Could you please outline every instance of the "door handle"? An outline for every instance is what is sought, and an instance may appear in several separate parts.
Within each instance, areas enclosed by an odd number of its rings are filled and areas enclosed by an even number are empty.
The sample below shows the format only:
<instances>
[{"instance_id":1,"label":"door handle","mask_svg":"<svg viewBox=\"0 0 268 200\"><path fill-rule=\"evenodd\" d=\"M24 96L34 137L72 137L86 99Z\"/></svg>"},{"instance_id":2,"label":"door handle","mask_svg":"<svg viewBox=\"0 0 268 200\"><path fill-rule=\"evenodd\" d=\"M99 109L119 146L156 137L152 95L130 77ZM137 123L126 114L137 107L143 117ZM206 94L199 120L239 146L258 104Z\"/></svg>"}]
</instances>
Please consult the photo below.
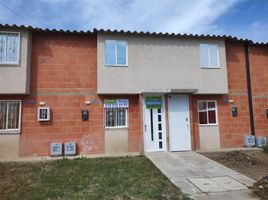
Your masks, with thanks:
<instances>
[{"instance_id":1,"label":"door handle","mask_svg":"<svg viewBox=\"0 0 268 200\"><path fill-rule=\"evenodd\" d=\"M145 131L146 133L147 129L147 125L144 125Z\"/></svg>"}]
</instances>

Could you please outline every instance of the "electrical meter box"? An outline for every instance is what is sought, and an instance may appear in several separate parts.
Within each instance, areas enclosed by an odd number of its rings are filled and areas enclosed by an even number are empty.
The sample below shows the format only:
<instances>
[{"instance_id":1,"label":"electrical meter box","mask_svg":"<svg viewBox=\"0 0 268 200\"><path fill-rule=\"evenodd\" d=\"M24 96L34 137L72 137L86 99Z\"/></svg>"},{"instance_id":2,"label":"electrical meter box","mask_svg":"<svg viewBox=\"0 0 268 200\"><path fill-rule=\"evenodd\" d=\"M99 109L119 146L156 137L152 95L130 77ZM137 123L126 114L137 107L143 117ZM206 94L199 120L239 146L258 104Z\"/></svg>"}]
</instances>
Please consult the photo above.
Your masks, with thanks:
<instances>
[{"instance_id":1,"label":"electrical meter box","mask_svg":"<svg viewBox=\"0 0 268 200\"><path fill-rule=\"evenodd\" d=\"M259 137L256 137L256 146L260 148L266 145L266 137L261 136L257 136Z\"/></svg>"},{"instance_id":2,"label":"electrical meter box","mask_svg":"<svg viewBox=\"0 0 268 200\"><path fill-rule=\"evenodd\" d=\"M252 135L245 135L244 138L244 145L247 147L254 147L255 145L255 137Z\"/></svg>"},{"instance_id":3,"label":"electrical meter box","mask_svg":"<svg viewBox=\"0 0 268 200\"><path fill-rule=\"evenodd\" d=\"M74 142L66 142L64 145L64 155L67 156L72 156L76 155L76 143Z\"/></svg>"},{"instance_id":4,"label":"electrical meter box","mask_svg":"<svg viewBox=\"0 0 268 200\"><path fill-rule=\"evenodd\" d=\"M50 148L50 155L51 157L62 156L62 143L51 143Z\"/></svg>"}]
</instances>

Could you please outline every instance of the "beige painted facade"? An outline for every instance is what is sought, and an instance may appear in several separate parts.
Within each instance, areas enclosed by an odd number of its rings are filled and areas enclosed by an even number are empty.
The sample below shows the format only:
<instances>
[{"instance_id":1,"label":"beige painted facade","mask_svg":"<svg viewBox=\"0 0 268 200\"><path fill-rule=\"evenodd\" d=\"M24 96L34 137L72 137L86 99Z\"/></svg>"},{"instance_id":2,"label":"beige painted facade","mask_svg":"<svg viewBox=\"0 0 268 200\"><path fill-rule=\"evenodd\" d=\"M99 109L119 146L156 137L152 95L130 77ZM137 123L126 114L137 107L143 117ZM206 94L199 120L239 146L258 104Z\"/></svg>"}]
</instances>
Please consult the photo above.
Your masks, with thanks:
<instances>
[{"instance_id":1,"label":"beige painted facade","mask_svg":"<svg viewBox=\"0 0 268 200\"><path fill-rule=\"evenodd\" d=\"M227 75L225 51L225 47L224 40L216 39L181 38L173 38L149 36L126 35L103 33L98 33L98 40L98 93L103 94L126 94L141 93L145 91L159 91L180 90L198 90L198 94L224 94L228 93ZM124 40L128 41L128 67L107 67L105 64L105 39ZM208 69L200 68L200 56L199 47L200 43L216 43L219 47L219 57L220 69Z\"/></svg>"},{"instance_id":2,"label":"beige painted facade","mask_svg":"<svg viewBox=\"0 0 268 200\"><path fill-rule=\"evenodd\" d=\"M1 28L0 31L9 32L19 32L20 34L20 51L19 64L10 64L6 65L4 64L0 64L0 72L1 76L0 83L0 94L29 94L30 90L30 86L31 52L31 33L29 30L23 29L11 29Z\"/></svg>"},{"instance_id":3,"label":"beige painted facade","mask_svg":"<svg viewBox=\"0 0 268 200\"><path fill-rule=\"evenodd\" d=\"M203 150L216 149L220 148L220 141L219 126L215 125L205 126L201 125L203 126L199 126L200 142L200 150Z\"/></svg>"},{"instance_id":4,"label":"beige painted facade","mask_svg":"<svg viewBox=\"0 0 268 200\"><path fill-rule=\"evenodd\" d=\"M0 161L9 160L13 160L18 159L19 147L19 135L10 135L4 134L6 135L0 135Z\"/></svg>"},{"instance_id":5,"label":"beige painted facade","mask_svg":"<svg viewBox=\"0 0 268 200\"><path fill-rule=\"evenodd\" d=\"M128 152L128 129L126 128L112 129L112 128L110 129L106 129L105 132L105 152L106 154L115 153L124 153Z\"/></svg>"}]
</instances>

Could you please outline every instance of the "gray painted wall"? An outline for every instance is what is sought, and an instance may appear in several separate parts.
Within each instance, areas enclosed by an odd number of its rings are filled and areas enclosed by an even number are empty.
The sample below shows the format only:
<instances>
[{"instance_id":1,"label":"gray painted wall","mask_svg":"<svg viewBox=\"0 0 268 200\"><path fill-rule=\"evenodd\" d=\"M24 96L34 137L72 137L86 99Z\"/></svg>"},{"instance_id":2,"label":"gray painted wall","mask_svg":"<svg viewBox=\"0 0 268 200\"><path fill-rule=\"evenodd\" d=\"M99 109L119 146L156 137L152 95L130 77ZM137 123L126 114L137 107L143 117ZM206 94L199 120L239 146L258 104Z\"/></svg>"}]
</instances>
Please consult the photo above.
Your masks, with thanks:
<instances>
[{"instance_id":1,"label":"gray painted wall","mask_svg":"<svg viewBox=\"0 0 268 200\"><path fill-rule=\"evenodd\" d=\"M31 66L30 68L31 62L31 32L25 29L7 29L1 28L0 31L20 32L20 53L19 64L17 65L6 65L0 64L0 94L29 94L30 90L30 72Z\"/></svg>"},{"instance_id":2,"label":"gray painted wall","mask_svg":"<svg viewBox=\"0 0 268 200\"><path fill-rule=\"evenodd\" d=\"M170 38L142 36L99 33L98 36L98 93L118 93L122 94L131 93L140 93L143 91L160 90L177 89L198 89L198 93L203 94L223 94L228 93L227 76L225 50L224 40L215 39L211 40L201 39ZM111 39L128 40L128 67L105 67L105 39ZM219 46L220 69L201 69L199 62L199 44L203 42L205 43L210 42L217 43Z\"/></svg>"},{"instance_id":3,"label":"gray painted wall","mask_svg":"<svg viewBox=\"0 0 268 200\"><path fill-rule=\"evenodd\" d=\"M203 126L199 126L199 130L200 144L200 148L201 150L218 149L220 148L220 141L219 126L217 125L205 126L207 125L201 125Z\"/></svg>"},{"instance_id":4,"label":"gray painted wall","mask_svg":"<svg viewBox=\"0 0 268 200\"><path fill-rule=\"evenodd\" d=\"M105 130L105 152L106 154L113 153L124 153L128 152L128 129L126 128L114 128L108 129L110 128L106 129Z\"/></svg>"}]
</instances>

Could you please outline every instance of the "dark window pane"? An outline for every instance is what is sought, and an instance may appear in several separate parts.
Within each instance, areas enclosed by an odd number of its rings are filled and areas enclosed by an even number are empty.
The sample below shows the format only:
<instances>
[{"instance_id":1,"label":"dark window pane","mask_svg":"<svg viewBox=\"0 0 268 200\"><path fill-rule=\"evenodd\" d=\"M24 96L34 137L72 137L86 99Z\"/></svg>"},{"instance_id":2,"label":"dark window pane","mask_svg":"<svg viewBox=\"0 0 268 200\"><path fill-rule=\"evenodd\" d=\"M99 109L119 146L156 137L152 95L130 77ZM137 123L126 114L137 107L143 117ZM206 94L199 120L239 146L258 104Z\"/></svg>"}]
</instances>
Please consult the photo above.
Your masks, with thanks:
<instances>
[{"instance_id":1,"label":"dark window pane","mask_svg":"<svg viewBox=\"0 0 268 200\"><path fill-rule=\"evenodd\" d=\"M159 140L163 139L162 138L162 132L159 132Z\"/></svg>"},{"instance_id":2,"label":"dark window pane","mask_svg":"<svg viewBox=\"0 0 268 200\"><path fill-rule=\"evenodd\" d=\"M162 149L163 147L163 146L162 142L159 142L159 149Z\"/></svg>"},{"instance_id":3,"label":"dark window pane","mask_svg":"<svg viewBox=\"0 0 268 200\"><path fill-rule=\"evenodd\" d=\"M208 111L209 119L209 123L216 123L216 112L214 111Z\"/></svg>"},{"instance_id":4,"label":"dark window pane","mask_svg":"<svg viewBox=\"0 0 268 200\"><path fill-rule=\"evenodd\" d=\"M158 115L158 122L161 122L161 115Z\"/></svg>"},{"instance_id":5,"label":"dark window pane","mask_svg":"<svg viewBox=\"0 0 268 200\"><path fill-rule=\"evenodd\" d=\"M208 108L215 108L216 106L215 107L215 102L208 102Z\"/></svg>"},{"instance_id":6,"label":"dark window pane","mask_svg":"<svg viewBox=\"0 0 268 200\"><path fill-rule=\"evenodd\" d=\"M115 110L111 108L107 109L106 110L106 127L113 127L115 126L115 122L116 114Z\"/></svg>"},{"instance_id":7,"label":"dark window pane","mask_svg":"<svg viewBox=\"0 0 268 200\"><path fill-rule=\"evenodd\" d=\"M158 109L158 113L161 113L161 109Z\"/></svg>"},{"instance_id":8,"label":"dark window pane","mask_svg":"<svg viewBox=\"0 0 268 200\"><path fill-rule=\"evenodd\" d=\"M161 131L162 129L162 124L158 124L158 130Z\"/></svg>"},{"instance_id":9,"label":"dark window pane","mask_svg":"<svg viewBox=\"0 0 268 200\"><path fill-rule=\"evenodd\" d=\"M199 124L207 124L207 112L199 112Z\"/></svg>"},{"instance_id":10,"label":"dark window pane","mask_svg":"<svg viewBox=\"0 0 268 200\"><path fill-rule=\"evenodd\" d=\"M208 107L206 107L206 102L204 101L200 101L198 105L199 106L199 110L204 110Z\"/></svg>"},{"instance_id":11,"label":"dark window pane","mask_svg":"<svg viewBox=\"0 0 268 200\"><path fill-rule=\"evenodd\" d=\"M6 106L8 105L4 102L0 102L0 129L6 129L6 115L7 113L6 114L7 109Z\"/></svg>"}]
</instances>

